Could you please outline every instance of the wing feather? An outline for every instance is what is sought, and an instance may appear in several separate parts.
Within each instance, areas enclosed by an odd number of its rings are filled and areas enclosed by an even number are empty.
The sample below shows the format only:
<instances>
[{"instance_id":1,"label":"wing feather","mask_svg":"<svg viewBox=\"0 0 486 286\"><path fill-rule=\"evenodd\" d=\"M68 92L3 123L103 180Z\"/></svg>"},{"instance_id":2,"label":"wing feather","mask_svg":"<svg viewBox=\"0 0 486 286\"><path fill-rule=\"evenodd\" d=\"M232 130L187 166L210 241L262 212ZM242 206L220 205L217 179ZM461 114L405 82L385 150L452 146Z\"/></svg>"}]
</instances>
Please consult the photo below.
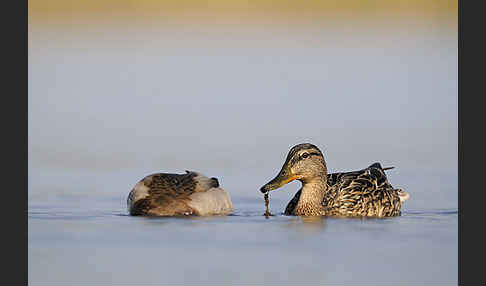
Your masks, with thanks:
<instances>
[{"instance_id":1,"label":"wing feather","mask_svg":"<svg viewBox=\"0 0 486 286\"><path fill-rule=\"evenodd\" d=\"M401 202L397 190L393 188L388 181L383 169L375 163L369 167L359 171L342 173L334 178L333 184L329 186L329 192L322 202L327 209L330 215L353 216L375 216L379 217L400 215Z\"/></svg>"},{"instance_id":2,"label":"wing feather","mask_svg":"<svg viewBox=\"0 0 486 286\"><path fill-rule=\"evenodd\" d=\"M159 173L150 175L144 178L140 181L147 190L147 195L140 199L134 202L130 208L130 214L135 215L181 215L192 212L191 208L187 204L190 200L190 195L196 192L197 182L194 178L199 174L192 172L184 174L175 174ZM133 189L130 196L137 190Z\"/></svg>"}]
</instances>

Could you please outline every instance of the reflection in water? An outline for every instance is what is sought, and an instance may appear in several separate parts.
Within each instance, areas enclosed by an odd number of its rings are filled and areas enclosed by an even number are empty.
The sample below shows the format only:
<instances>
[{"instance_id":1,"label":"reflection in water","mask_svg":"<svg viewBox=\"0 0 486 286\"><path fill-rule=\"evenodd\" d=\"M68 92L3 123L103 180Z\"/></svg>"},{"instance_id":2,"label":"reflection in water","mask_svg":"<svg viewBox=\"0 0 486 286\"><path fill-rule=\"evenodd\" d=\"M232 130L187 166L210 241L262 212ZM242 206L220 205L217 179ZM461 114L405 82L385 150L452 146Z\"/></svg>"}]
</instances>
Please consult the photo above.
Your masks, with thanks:
<instances>
[{"instance_id":1,"label":"reflection in water","mask_svg":"<svg viewBox=\"0 0 486 286\"><path fill-rule=\"evenodd\" d=\"M215 215L213 216L141 216L131 217L142 220L146 224L160 225L165 224L163 225L176 224L181 224L185 227L204 227L207 225L199 222L219 222L230 219L228 216L223 216Z\"/></svg>"},{"instance_id":2,"label":"reflection in water","mask_svg":"<svg viewBox=\"0 0 486 286\"><path fill-rule=\"evenodd\" d=\"M135 217L126 215L123 204L116 200L84 199L81 204L73 198L73 202L44 204L37 202L29 206L29 285L68 285L104 284L121 286L139 284L147 286L160 285L161 278L168 285L268 285L291 285L302 283L317 285L386 285L393 280L395 286L421 285L423 281L434 281L436 285L452 285L457 279L457 214L455 209L416 209L404 214L402 218L385 221L374 219L339 219L324 217L287 216L278 211L265 220L262 200L249 201L251 194L246 198L233 200L238 208L232 216L195 217ZM381 269L379 284L375 275L369 275L377 269ZM234 284L234 277L245 277L243 282ZM48 275L54 267L59 275ZM254 262L268 260L263 270L261 263ZM415 275L402 275L401 269ZM281 209L284 202L279 202L277 209ZM430 214L439 211L443 214Z\"/></svg>"},{"instance_id":3,"label":"reflection in water","mask_svg":"<svg viewBox=\"0 0 486 286\"><path fill-rule=\"evenodd\" d=\"M301 217L296 216L289 220L288 226L298 231L319 232L323 231L326 226L326 218L322 216L310 217L303 216Z\"/></svg>"}]
</instances>

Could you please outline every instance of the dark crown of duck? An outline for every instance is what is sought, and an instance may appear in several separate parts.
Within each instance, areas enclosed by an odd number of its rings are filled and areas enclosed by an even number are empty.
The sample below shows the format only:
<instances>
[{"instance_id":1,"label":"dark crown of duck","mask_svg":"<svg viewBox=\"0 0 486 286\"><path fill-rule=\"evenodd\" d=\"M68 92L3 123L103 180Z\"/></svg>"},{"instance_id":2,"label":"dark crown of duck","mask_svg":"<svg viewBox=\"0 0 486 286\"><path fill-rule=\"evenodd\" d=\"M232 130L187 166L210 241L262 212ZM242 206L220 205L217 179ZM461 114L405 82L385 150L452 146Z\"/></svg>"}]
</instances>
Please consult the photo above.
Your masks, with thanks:
<instances>
[{"instance_id":1,"label":"dark crown of duck","mask_svg":"<svg viewBox=\"0 0 486 286\"><path fill-rule=\"evenodd\" d=\"M309 143L304 143L295 146L290 150L284 163L282 168L276 177L261 188L260 191L264 193L274 190L292 181L297 180L306 183L315 178L326 178L327 172L326 162L325 161L322 153L317 146Z\"/></svg>"}]
</instances>

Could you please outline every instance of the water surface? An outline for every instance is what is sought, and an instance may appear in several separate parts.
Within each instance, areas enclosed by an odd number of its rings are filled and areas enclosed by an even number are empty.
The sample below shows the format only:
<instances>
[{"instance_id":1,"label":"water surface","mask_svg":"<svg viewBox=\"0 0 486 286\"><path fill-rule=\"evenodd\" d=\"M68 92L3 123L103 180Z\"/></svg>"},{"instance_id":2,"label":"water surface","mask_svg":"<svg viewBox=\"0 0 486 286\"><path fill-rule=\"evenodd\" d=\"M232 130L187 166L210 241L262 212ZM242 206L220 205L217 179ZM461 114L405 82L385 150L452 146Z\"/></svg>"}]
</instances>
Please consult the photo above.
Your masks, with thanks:
<instances>
[{"instance_id":1,"label":"water surface","mask_svg":"<svg viewBox=\"0 0 486 286\"><path fill-rule=\"evenodd\" d=\"M243 9L230 9L237 4L209 6L179 1L94 1L35 3L29 11L28 135L29 139L28 262L29 285L135 285L139 286L160 285L457 285L457 138L457 3L452 1L419 1L388 10L389 5L358 2L336 14L336 1L305 1L294 5L283 1L260 1L258 8L248 1L240 1ZM388 174L391 183L411 194L400 217L385 219L305 219L280 214L300 186L295 181L270 194L270 209L275 215L266 220L263 196L258 189L278 172L291 145L310 141L323 150L330 172L358 170L378 161L384 166L396 166ZM200 218L147 218L126 216L126 195L142 177L158 171L183 173L186 168L216 177L232 197L235 209L232 216ZM172 2L178 11L162 9Z\"/></svg>"},{"instance_id":2,"label":"water surface","mask_svg":"<svg viewBox=\"0 0 486 286\"><path fill-rule=\"evenodd\" d=\"M320 285L457 285L457 210L455 177L435 175L427 178L430 184L436 183L436 189L423 190L427 187L415 177L416 184L409 190L411 198L405 206L401 217L382 219L306 218L281 215L286 205L299 186L293 183L270 195L270 210L275 215L267 219L263 215L265 209L263 197L251 183L245 183L243 176L225 177L222 184L231 191L235 209L233 215L220 217L160 218L131 217L127 215L125 200L132 183L133 170L106 172L72 172L56 170L46 171L31 171L28 220L29 234L29 285L290 285L301 283ZM397 172L389 178L399 182L414 177L402 175Z\"/></svg>"}]
</instances>

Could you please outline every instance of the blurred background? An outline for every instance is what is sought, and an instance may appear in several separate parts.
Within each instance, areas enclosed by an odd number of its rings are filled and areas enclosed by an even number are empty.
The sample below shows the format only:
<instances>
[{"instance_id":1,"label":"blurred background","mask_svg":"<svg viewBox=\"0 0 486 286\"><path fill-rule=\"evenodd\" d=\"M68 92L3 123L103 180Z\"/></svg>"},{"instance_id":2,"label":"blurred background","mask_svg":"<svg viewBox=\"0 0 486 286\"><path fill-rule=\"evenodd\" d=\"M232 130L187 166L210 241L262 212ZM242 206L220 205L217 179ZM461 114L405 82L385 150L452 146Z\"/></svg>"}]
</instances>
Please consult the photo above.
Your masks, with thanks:
<instances>
[{"instance_id":1,"label":"blurred background","mask_svg":"<svg viewBox=\"0 0 486 286\"><path fill-rule=\"evenodd\" d=\"M39 184L48 170L109 172L126 170L127 175L117 191L124 195L142 176L158 171L179 173L187 169L196 170L221 179L244 176L228 187L236 193L244 182L252 193L278 172L290 147L301 142L312 142L323 150L330 172L360 169L376 161L397 167L390 175L409 172L440 176L455 185L457 179L457 38L457 1L440 0L424 1L329 1L325 0L283 1L225 1L85 0L31 0L29 4L29 67L28 76L29 196L48 194L33 189L32 184ZM407 189L409 182L401 180L400 185Z\"/></svg>"},{"instance_id":2,"label":"blurred background","mask_svg":"<svg viewBox=\"0 0 486 286\"><path fill-rule=\"evenodd\" d=\"M377 160L400 168L445 169L456 172L457 166L457 1L440 0L424 1L329 1L325 0L283 1L225 1L85 0L31 0L29 6L29 167L40 167L106 169L139 167L177 172L189 168L202 171L223 168L226 173L264 172L269 176L276 172L290 147L300 142L311 142L323 149L331 171L360 168Z\"/></svg>"},{"instance_id":3,"label":"blurred background","mask_svg":"<svg viewBox=\"0 0 486 286\"><path fill-rule=\"evenodd\" d=\"M443 0L351 0L343 1L319 0L249 0L177 0L29 0L28 121L29 285L134 285L160 285L162 280L171 285L203 284L214 285L216 279L228 286L237 277L253 277L251 285L280 285L288 283L367 285L457 285L457 123L458 61L457 1ZM297 218L278 216L265 222L263 197L258 189L279 171L291 146L305 142L311 142L323 150L330 172L358 170L375 162L397 167L387 173L392 185L407 190L412 197L405 203L402 217L390 220L325 220L312 225L311 231ZM230 192L236 209L233 217L195 220L140 220L126 216L126 195L141 178L155 172L183 173L187 169L218 177L222 186ZM301 184L294 182L271 194L270 205L272 213L282 212ZM262 270L262 260L271 262Z\"/></svg>"}]
</instances>

